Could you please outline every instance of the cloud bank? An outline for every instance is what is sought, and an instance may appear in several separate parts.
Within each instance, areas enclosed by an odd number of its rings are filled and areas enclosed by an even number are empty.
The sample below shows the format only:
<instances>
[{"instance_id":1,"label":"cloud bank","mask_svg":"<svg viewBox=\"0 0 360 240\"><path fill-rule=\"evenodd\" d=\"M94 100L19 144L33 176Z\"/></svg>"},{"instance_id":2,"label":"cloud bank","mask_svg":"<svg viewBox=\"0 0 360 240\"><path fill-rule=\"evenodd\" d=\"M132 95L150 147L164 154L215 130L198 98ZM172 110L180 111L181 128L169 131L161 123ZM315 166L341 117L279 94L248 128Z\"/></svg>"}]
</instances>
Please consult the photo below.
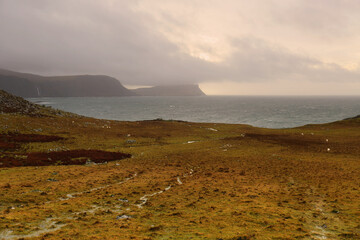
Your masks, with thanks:
<instances>
[{"instance_id":1,"label":"cloud bank","mask_svg":"<svg viewBox=\"0 0 360 240\"><path fill-rule=\"evenodd\" d=\"M354 94L354 88L360 90L360 72L359 68L360 50L360 3L356 0L330 0L326 1L288 0L250 1L227 0L223 1L211 0L203 0L165 1L161 0L111 1L80 0L76 1L64 0L60 1L36 0L32 1L20 0L0 0L0 67L14 70L47 75L70 74L104 74L116 77L124 84L133 85L154 85L187 83L218 84L226 83L262 84L285 82L293 84L314 83L320 94L325 91L318 86L325 83L349 85L349 90L343 89L342 94Z\"/></svg>"}]
</instances>

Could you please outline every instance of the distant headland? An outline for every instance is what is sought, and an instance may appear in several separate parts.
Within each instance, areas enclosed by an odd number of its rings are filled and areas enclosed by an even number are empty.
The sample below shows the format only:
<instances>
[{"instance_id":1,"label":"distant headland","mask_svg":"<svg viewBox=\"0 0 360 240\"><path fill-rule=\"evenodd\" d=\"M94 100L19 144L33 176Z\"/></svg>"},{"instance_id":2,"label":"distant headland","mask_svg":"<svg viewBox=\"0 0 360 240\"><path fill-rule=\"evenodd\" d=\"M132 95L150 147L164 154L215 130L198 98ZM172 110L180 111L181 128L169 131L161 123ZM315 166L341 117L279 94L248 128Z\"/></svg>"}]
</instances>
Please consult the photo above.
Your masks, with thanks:
<instances>
[{"instance_id":1,"label":"distant headland","mask_svg":"<svg viewBox=\"0 0 360 240\"><path fill-rule=\"evenodd\" d=\"M205 96L205 94L196 84L192 85L163 86L159 86L147 88L142 88L130 90L125 87L115 78L104 75L85 75L63 76L44 76L26 73L22 73L8 70L0 69L0 89L4 90L15 95L27 98L40 97L105 97L128 96Z\"/></svg>"}]
</instances>

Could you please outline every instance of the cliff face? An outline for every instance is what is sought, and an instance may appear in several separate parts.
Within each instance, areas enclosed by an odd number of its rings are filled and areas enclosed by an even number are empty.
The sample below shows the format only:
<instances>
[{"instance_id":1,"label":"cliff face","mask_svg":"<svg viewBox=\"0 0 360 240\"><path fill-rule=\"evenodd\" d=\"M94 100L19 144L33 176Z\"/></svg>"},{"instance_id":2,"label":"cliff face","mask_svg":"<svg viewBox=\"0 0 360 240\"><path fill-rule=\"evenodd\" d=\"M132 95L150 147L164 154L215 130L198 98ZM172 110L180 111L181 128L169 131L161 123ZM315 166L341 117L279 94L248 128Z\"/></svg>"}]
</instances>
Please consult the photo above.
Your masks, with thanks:
<instances>
[{"instance_id":1,"label":"cliff face","mask_svg":"<svg viewBox=\"0 0 360 240\"><path fill-rule=\"evenodd\" d=\"M176 86L157 86L149 88L142 88L134 89L133 92L141 96L205 96L205 93L200 89L198 85L178 85Z\"/></svg>"},{"instance_id":2,"label":"cliff face","mask_svg":"<svg viewBox=\"0 0 360 240\"><path fill-rule=\"evenodd\" d=\"M122 85L119 81L113 78L107 76L99 75L81 75L79 76L50 77L45 81L38 82L40 96L45 97L85 97L118 96L131 96L136 95L124 87Z\"/></svg>"},{"instance_id":3,"label":"cliff face","mask_svg":"<svg viewBox=\"0 0 360 240\"><path fill-rule=\"evenodd\" d=\"M16 72L5 70L0 70L0 88L15 95L23 97L94 97L127 96L131 96L135 95L133 92L125 88L117 79L103 75L89 75L67 76L46 77L37 75Z\"/></svg>"},{"instance_id":4,"label":"cliff face","mask_svg":"<svg viewBox=\"0 0 360 240\"><path fill-rule=\"evenodd\" d=\"M40 110L41 106L29 102L20 97L15 96L6 92L2 90L0 90L0 113L18 113L25 114L25 115L32 112L36 112Z\"/></svg>"}]
</instances>

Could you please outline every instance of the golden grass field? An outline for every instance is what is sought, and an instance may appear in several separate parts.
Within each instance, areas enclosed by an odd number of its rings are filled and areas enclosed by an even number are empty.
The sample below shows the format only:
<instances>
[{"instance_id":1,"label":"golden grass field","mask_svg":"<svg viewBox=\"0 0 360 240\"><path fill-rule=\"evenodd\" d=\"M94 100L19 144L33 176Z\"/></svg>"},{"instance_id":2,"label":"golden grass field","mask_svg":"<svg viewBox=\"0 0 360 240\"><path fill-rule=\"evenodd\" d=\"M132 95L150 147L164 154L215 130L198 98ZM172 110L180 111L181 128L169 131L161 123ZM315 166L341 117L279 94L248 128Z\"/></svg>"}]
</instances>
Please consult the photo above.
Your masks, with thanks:
<instances>
[{"instance_id":1,"label":"golden grass field","mask_svg":"<svg viewBox=\"0 0 360 240\"><path fill-rule=\"evenodd\" d=\"M125 122L101 120L77 116L33 116L17 114L0 114L0 239L240 239L360 239L360 118L351 119L328 124L312 125L290 129L266 129L252 127L248 125L195 123L176 121L153 121ZM67 162L52 158L64 151L71 152L70 150L80 150L86 153L88 149L131 154L131 157L95 165L91 154L67 158ZM49 156L47 166L19 166L29 164L30 154L39 152Z\"/></svg>"}]
</instances>

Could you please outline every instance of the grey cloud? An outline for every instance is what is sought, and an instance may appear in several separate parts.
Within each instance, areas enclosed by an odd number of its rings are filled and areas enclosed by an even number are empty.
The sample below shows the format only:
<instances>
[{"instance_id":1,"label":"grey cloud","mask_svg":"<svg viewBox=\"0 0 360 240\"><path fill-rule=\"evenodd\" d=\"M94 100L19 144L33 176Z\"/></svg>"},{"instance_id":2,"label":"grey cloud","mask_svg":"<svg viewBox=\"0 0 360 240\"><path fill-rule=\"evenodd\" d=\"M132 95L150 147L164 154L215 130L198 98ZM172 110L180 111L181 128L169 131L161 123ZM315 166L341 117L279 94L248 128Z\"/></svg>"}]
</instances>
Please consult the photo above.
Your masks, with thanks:
<instances>
[{"instance_id":1,"label":"grey cloud","mask_svg":"<svg viewBox=\"0 0 360 240\"><path fill-rule=\"evenodd\" d=\"M205 62L180 53L177 47L144 23L147 18L133 12L128 5L123 4L114 11L108 8L99 8L99 4L87 4L95 1L31 1L38 4L29 4L29 1L7 1L3 3L3 10L0 17L0 29L4 37L0 38L0 50L1 54L0 67L45 74L75 74L79 73L104 74L115 76L124 83L131 84L158 84L182 82L190 83L202 80L207 76L205 68L210 68L209 64Z\"/></svg>"},{"instance_id":2,"label":"grey cloud","mask_svg":"<svg viewBox=\"0 0 360 240\"><path fill-rule=\"evenodd\" d=\"M286 25L293 29L297 29L305 34L311 33L324 40L334 41L335 40L347 37L354 34L354 29L359 29L360 25L359 20L360 5L358 0L337 0L315 1L295 1L291 0L289 1L271 1L269 4L269 16L274 20L274 24Z\"/></svg>"},{"instance_id":3,"label":"grey cloud","mask_svg":"<svg viewBox=\"0 0 360 240\"><path fill-rule=\"evenodd\" d=\"M233 39L232 43L236 50L228 61L223 65L223 69L227 69L222 74L226 76L229 80L236 81L261 81L284 80L295 80L301 82L302 80L319 81L360 81L360 71L350 71L336 64L328 64L307 56L294 53L287 49L269 43L260 39L252 38L245 38L243 39Z\"/></svg>"},{"instance_id":4,"label":"grey cloud","mask_svg":"<svg viewBox=\"0 0 360 240\"><path fill-rule=\"evenodd\" d=\"M177 45L169 41L157 31L156 26L152 25L155 21L149 16L133 11L131 7L136 1L102 1L69 1L38 1L20 1L2 0L0 4L0 68L7 68L17 71L22 71L48 75L53 74L104 74L116 77L124 84L153 85L163 84L196 83L211 81L229 80L234 81L270 81L274 79L288 79L292 80L311 79L318 81L331 80L354 80L359 79L360 74L356 72L351 72L337 65L325 64L318 60L297 54L290 51L254 37L247 37L232 40L232 44L235 50L231 56L222 63L213 63L204 61L181 52ZM177 19L173 19L170 14L166 18L171 20L173 24L182 24Z\"/></svg>"}]
</instances>

